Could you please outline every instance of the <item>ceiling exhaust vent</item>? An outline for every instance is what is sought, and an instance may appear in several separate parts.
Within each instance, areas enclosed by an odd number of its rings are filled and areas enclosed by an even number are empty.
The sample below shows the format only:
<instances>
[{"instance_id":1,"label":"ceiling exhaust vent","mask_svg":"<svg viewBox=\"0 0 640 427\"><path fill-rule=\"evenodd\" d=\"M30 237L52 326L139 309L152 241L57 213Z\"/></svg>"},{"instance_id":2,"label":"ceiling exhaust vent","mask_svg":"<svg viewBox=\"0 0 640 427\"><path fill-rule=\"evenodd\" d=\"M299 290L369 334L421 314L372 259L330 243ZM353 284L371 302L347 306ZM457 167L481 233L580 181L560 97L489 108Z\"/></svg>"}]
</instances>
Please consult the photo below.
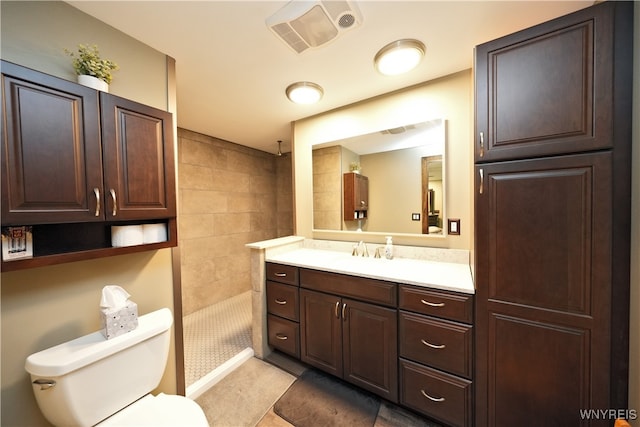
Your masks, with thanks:
<instances>
[{"instance_id":1,"label":"ceiling exhaust vent","mask_svg":"<svg viewBox=\"0 0 640 427\"><path fill-rule=\"evenodd\" d=\"M362 18L356 3L349 1L338 1L334 0L324 1L292 0L272 16L266 20L266 25L295 52L300 53L310 48L317 48L331 41L344 32L358 26L362 23Z\"/></svg>"}]
</instances>

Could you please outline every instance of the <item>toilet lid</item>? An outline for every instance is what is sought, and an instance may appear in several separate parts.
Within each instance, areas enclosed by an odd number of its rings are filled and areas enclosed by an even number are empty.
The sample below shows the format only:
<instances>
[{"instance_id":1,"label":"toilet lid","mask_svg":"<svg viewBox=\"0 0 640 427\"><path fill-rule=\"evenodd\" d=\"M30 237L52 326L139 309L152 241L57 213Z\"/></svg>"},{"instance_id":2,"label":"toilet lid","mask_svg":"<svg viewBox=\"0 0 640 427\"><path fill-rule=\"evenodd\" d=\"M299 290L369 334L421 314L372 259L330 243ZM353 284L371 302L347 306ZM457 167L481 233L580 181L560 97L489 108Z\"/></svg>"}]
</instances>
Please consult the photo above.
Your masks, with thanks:
<instances>
[{"instance_id":1,"label":"toilet lid","mask_svg":"<svg viewBox=\"0 0 640 427\"><path fill-rule=\"evenodd\" d=\"M97 425L102 427L111 426L116 426L120 427L127 426L143 426L208 427L209 425L205 415L203 411L197 403L190 399L183 396L173 395L168 395L161 393L156 396L149 394L123 409Z\"/></svg>"}]
</instances>

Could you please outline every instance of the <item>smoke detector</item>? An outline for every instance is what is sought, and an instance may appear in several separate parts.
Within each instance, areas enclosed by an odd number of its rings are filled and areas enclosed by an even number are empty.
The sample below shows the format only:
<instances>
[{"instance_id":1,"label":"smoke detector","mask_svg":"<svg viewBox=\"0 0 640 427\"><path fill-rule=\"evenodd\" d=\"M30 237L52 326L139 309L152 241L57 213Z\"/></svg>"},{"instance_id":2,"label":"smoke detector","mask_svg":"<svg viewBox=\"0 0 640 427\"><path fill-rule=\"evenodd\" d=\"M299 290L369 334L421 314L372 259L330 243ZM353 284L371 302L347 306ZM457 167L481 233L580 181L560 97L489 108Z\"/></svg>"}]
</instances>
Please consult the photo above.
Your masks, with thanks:
<instances>
[{"instance_id":1,"label":"smoke detector","mask_svg":"<svg viewBox=\"0 0 640 427\"><path fill-rule=\"evenodd\" d=\"M272 16L266 20L266 24L273 33L297 53L301 53L310 48L317 48L333 40L344 32L359 26L362 22L362 17L356 4L350 1L332 0L324 1L292 0Z\"/></svg>"}]
</instances>

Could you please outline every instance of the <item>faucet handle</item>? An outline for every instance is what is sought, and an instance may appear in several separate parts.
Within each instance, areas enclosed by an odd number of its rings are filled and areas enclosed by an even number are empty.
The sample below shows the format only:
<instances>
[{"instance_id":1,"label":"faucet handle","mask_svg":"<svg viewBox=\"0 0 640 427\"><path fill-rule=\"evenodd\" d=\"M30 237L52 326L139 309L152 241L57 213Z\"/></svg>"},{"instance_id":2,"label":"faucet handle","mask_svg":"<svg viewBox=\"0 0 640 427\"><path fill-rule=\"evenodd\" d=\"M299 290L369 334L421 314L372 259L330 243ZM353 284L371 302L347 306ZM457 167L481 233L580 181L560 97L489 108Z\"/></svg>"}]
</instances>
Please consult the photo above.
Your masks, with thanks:
<instances>
[{"instance_id":1,"label":"faucet handle","mask_svg":"<svg viewBox=\"0 0 640 427\"><path fill-rule=\"evenodd\" d=\"M385 248L381 246L379 247L377 247L374 256L374 258L381 258L381 250L382 250Z\"/></svg>"},{"instance_id":2,"label":"faucet handle","mask_svg":"<svg viewBox=\"0 0 640 427\"><path fill-rule=\"evenodd\" d=\"M354 256L358 256L358 244L354 244L353 247L352 254L350 255Z\"/></svg>"}]
</instances>

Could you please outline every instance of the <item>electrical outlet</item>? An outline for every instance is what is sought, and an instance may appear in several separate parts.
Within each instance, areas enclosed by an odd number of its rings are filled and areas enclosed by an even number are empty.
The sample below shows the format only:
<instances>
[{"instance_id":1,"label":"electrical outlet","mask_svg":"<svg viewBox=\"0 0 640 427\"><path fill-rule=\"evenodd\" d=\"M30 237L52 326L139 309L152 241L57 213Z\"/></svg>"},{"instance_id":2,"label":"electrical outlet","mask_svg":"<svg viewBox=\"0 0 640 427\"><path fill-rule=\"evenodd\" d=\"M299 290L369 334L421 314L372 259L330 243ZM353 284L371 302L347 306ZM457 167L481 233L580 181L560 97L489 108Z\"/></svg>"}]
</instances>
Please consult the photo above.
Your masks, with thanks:
<instances>
[{"instance_id":1,"label":"electrical outlet","mask_svg":"<svg viewBox=\"0 0 640 427\"><path fill-rule=\"evenodd\" d=\"M412 213L412 221L420 221L421 215L420 213Z\"/></svg>"},{"instance_id":2,"label":"electrical outlet","mask_svg":"<svg viewBox=\"0 0 640 427\"><path fill-rule=\"evenodd\" d=\"M448 234L453 235L460 235L460 219L448 219Z\"/></svg>"}]
</instances>

